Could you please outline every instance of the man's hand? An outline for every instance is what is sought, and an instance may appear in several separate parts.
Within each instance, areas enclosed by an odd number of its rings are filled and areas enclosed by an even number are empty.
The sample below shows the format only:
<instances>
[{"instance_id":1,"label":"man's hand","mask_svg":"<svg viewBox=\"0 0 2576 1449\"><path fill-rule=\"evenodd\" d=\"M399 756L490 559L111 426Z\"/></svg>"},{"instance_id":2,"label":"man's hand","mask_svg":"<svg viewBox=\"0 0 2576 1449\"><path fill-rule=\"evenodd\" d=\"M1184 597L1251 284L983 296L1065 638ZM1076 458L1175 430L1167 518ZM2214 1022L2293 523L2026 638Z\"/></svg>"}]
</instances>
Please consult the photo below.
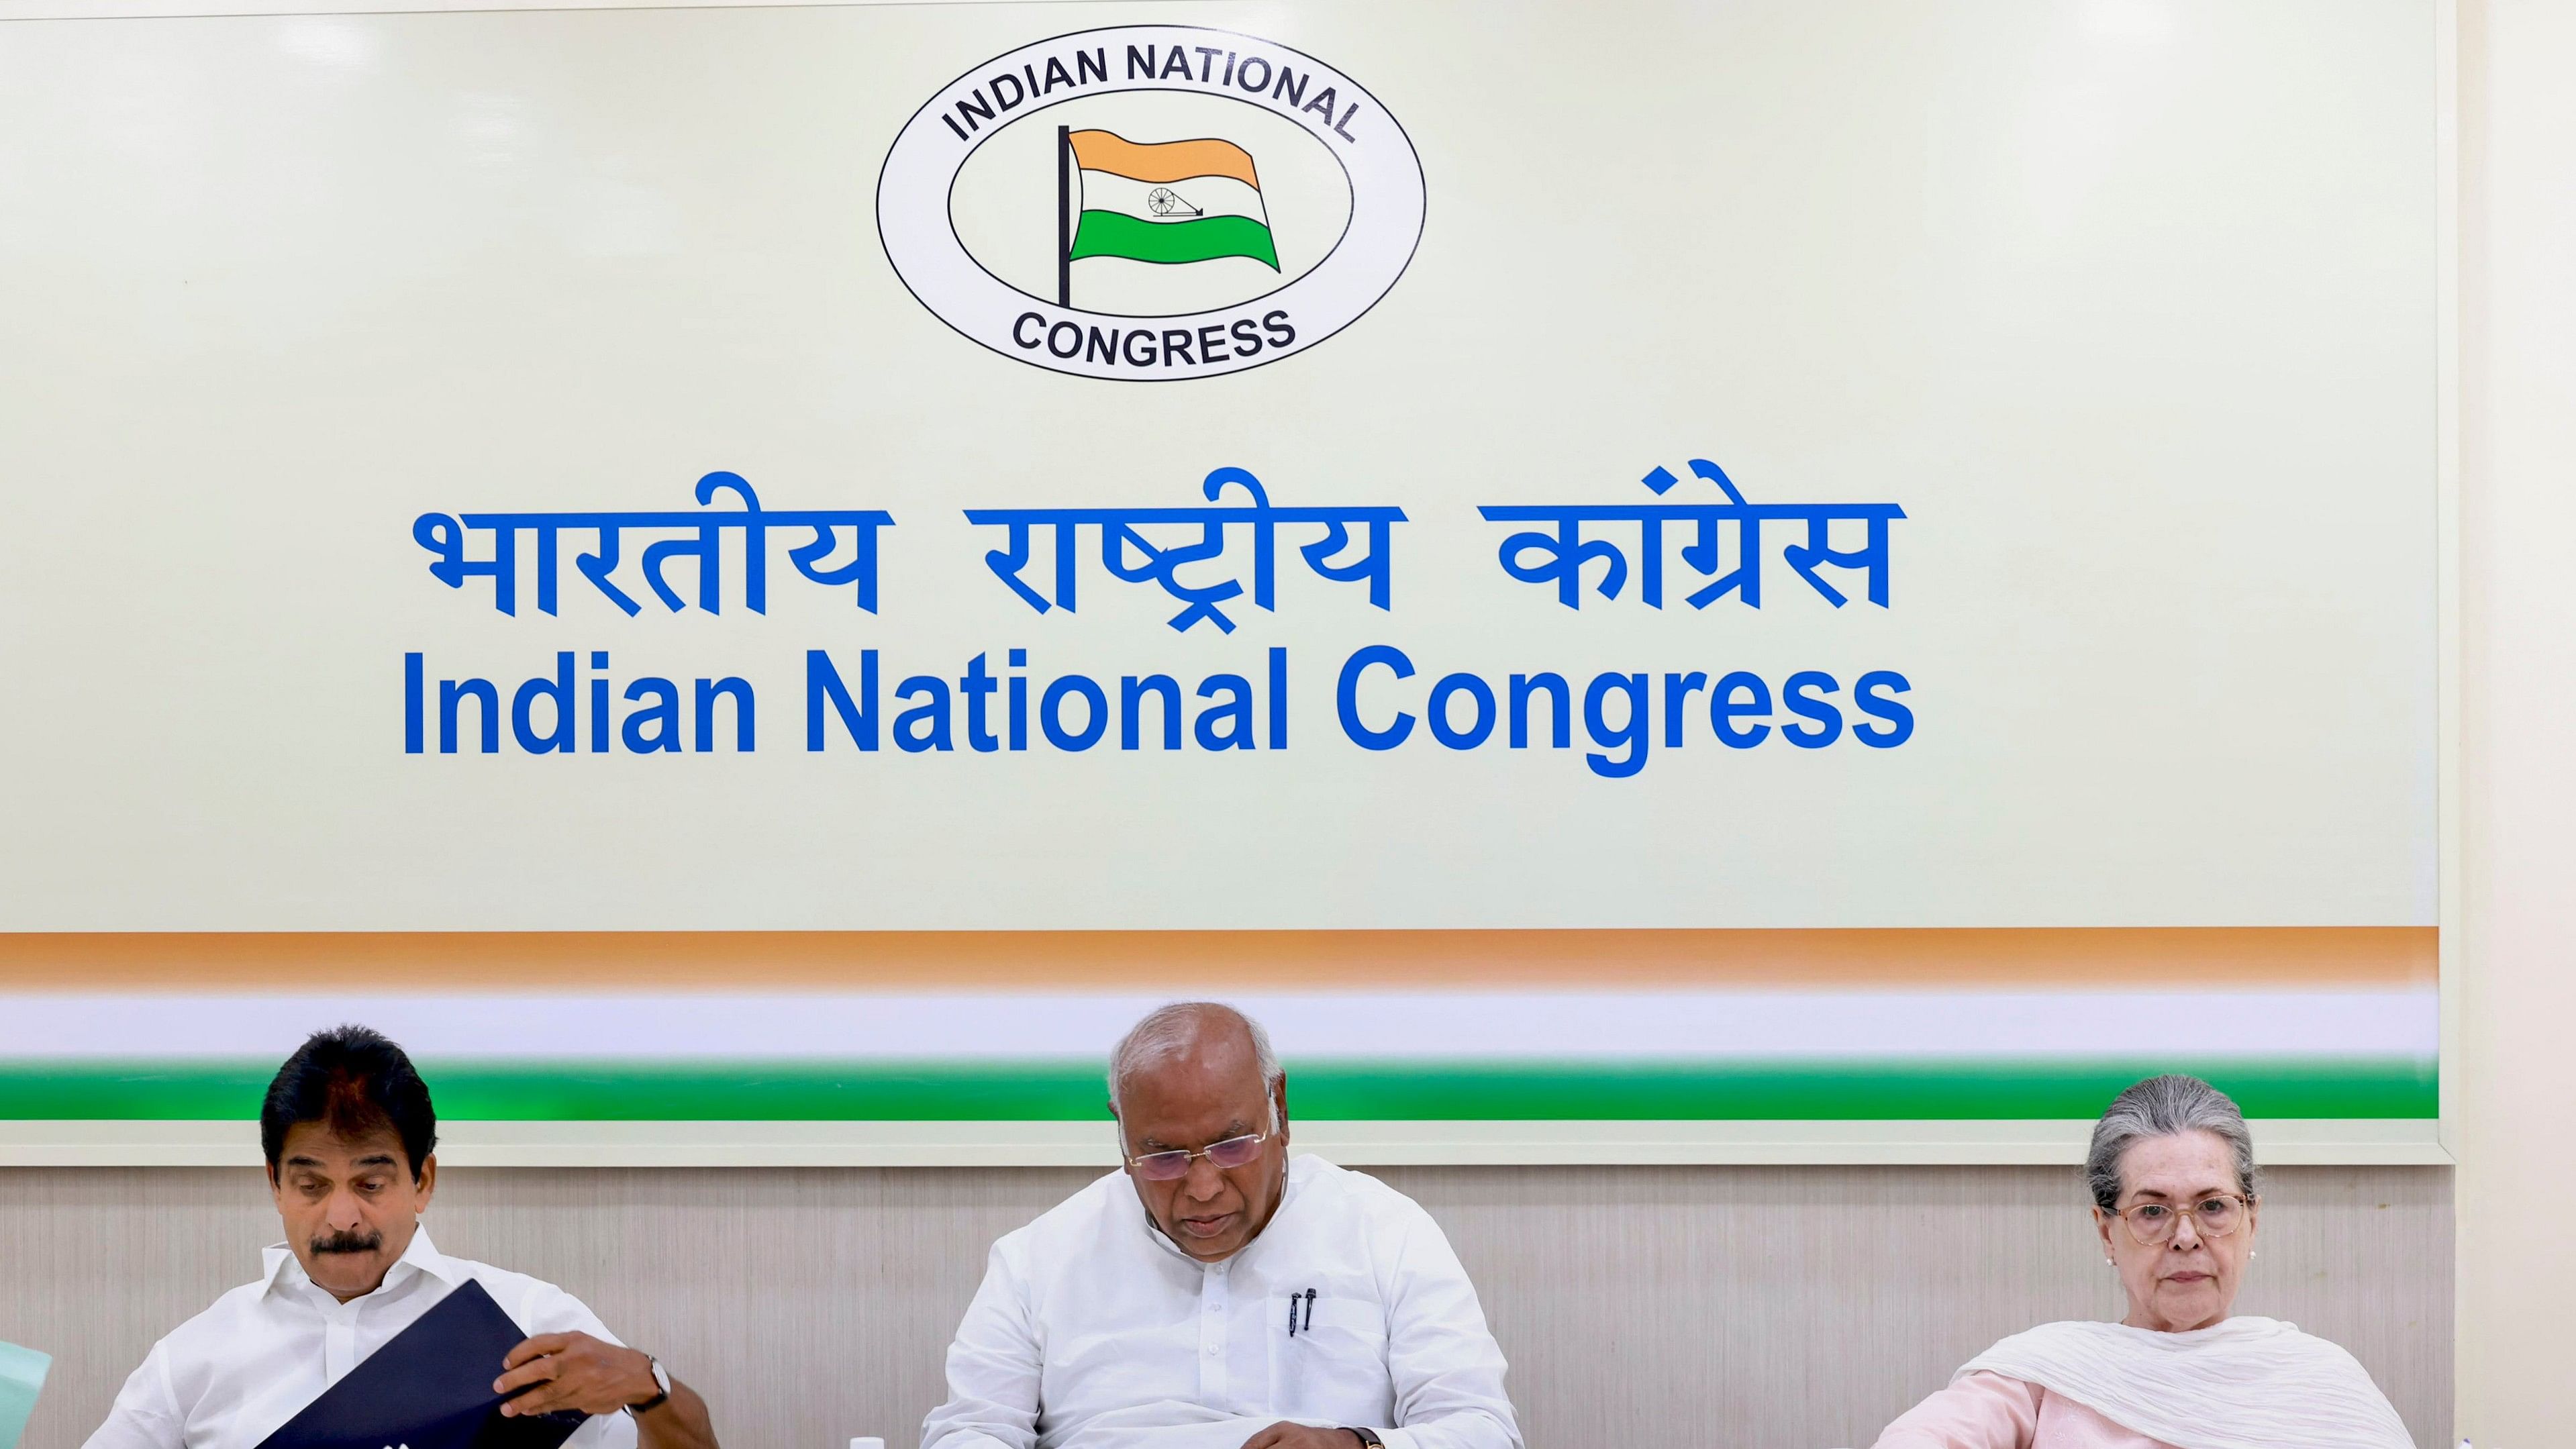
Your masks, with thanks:
<instances>
[{"instance_id":1,"label":"man's hand","mask_svg":"<svg viewBox=\"0 0 2576 1449\"><path fill-rule=\"evenodd\" d=\"M501 1406L503 1416L527 1416L574 1409L593 1415L613 1413L657 1396L661 1390L651 1371L651 1358L638 1350L610 1344L583 1332L538 1335L521 1342L504 1359L504 1373L494 1384L495 1392L514 1396Z\"/></svg>"},{"instance_id":2,"label":"man's hand","mask_svg":"<svg viewBox=\"0 0 2576 1449\"><path fill-rule=\"evenodd\" d=\"M1353 1449L1363 1443L1356 1434L1341 1428L1318 1428L1281 1421L1261 1430L1244 1444L1243 1449Z\"/></svg>"}]
</instances>

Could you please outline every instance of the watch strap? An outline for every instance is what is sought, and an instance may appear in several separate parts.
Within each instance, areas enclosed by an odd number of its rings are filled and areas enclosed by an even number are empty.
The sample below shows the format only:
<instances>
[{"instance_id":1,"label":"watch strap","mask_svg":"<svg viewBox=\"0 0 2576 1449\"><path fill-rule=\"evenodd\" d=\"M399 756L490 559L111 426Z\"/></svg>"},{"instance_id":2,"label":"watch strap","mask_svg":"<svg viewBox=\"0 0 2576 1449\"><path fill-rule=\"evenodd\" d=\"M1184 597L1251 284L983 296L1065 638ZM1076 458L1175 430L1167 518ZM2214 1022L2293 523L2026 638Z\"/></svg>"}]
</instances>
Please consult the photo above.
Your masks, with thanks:
<instances>
[{"instance_id":1,"label":"watch strap","mask_svg":"<svg viewBox=\"0 0 2576 1449\"><path fill-rule=\"evenodd\" d=\"M1353 1434L1368 1449L1384 1449L1383 1441L1373 1429L1356 1426L1344 1426L1344 1431Z\"/></svg>"},{"instance_id":2,"label":"watch strap","mask_svg":"<svg viewBox=\"0 0 2576 1449\"><path fill-rule=\"evenodd\" d=\"M648 1362L658 1390L652 1398L627 1405L625 1411L631 1416L649 1412L660 1407L669 1400L671 1391L670 1377L655 1357L648 1354Z\"/></svg>"}]
</instances>

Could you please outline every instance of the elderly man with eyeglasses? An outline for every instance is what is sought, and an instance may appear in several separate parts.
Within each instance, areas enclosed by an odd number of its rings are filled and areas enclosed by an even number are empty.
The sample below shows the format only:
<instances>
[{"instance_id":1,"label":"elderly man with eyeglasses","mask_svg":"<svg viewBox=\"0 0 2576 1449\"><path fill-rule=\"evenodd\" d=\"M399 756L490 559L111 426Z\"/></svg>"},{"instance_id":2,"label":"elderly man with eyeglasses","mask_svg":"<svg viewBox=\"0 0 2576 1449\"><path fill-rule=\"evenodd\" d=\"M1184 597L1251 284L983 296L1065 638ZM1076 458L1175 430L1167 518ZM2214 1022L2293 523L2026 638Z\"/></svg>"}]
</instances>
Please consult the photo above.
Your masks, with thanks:
<instances>
[{"instance_id":1,"label":"elderly man with eyeglasses","mask_svg":"<svg viewBox=\"0 0 2576 1449\"><path fill-rule=\"evenodd\" d=\"M1522 1439L1502 1383L1506 1366L1463 1269L1438 1226L1418 1204L1372 1178L1308 1156L1290 1159L1286 1079L1261 1027L1230 1007L1184 1002L1156 1010L1133 1027L1112 1055L1108 1086L1126 1165L998 1242L947 1358L950 1399L924 1420L923 1449L1421 1449L1521 1449Z\"/></svg>"}]
</instances>

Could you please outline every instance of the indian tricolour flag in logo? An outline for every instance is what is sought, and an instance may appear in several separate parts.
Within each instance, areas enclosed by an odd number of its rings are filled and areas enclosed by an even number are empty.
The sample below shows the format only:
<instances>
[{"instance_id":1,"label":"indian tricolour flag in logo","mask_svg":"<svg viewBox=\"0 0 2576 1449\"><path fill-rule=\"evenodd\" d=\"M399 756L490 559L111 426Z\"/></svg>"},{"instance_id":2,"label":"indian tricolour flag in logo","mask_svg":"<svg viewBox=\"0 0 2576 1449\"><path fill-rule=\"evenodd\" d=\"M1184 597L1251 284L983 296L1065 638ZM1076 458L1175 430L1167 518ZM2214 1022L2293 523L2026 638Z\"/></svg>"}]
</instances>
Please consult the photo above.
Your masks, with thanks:
<instances>
[{"instance_id":1,"label":"indian tricolour flag in logo","mask_svg":"<svg viewBox=\"0 0 2576 1449\"><path fill-rule=\"evenodd\" d=\"M1230 257L1250 258L1278 271L1279 263L1253 159L1243 147L1224 139L1202 138L1153 143L1136 143L1107 130L1059 128L1060 304L1070 306L1071 263L1090 257L1116 257L1154 264L1183 264Z\"/></svg>"}]
</instances>

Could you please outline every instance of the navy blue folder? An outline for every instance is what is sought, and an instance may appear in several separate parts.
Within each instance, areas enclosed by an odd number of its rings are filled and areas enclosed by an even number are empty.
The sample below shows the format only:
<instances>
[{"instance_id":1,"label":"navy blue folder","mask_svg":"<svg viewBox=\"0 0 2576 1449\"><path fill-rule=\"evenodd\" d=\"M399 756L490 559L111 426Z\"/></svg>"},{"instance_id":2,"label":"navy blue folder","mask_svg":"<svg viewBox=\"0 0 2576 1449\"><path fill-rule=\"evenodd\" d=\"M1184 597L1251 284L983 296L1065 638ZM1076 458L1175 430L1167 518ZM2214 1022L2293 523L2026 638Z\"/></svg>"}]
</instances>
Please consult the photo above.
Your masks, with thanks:
<instances>
[{"instance_id":1,"label":"navy blue folder","mask_svg":"<svg viewBox=\"0 0 2576 1449\"><path fill-rule=\"evenodd\" d=\"M588 1417L577 1412L527 1417L503 1417L497 1412L504 1397L491 1391L508 1351L527 1337L479 1283L469 1280L390 1340L260 1444L264 1449L557 1449Z\"/></svg>"}]
</instances>

